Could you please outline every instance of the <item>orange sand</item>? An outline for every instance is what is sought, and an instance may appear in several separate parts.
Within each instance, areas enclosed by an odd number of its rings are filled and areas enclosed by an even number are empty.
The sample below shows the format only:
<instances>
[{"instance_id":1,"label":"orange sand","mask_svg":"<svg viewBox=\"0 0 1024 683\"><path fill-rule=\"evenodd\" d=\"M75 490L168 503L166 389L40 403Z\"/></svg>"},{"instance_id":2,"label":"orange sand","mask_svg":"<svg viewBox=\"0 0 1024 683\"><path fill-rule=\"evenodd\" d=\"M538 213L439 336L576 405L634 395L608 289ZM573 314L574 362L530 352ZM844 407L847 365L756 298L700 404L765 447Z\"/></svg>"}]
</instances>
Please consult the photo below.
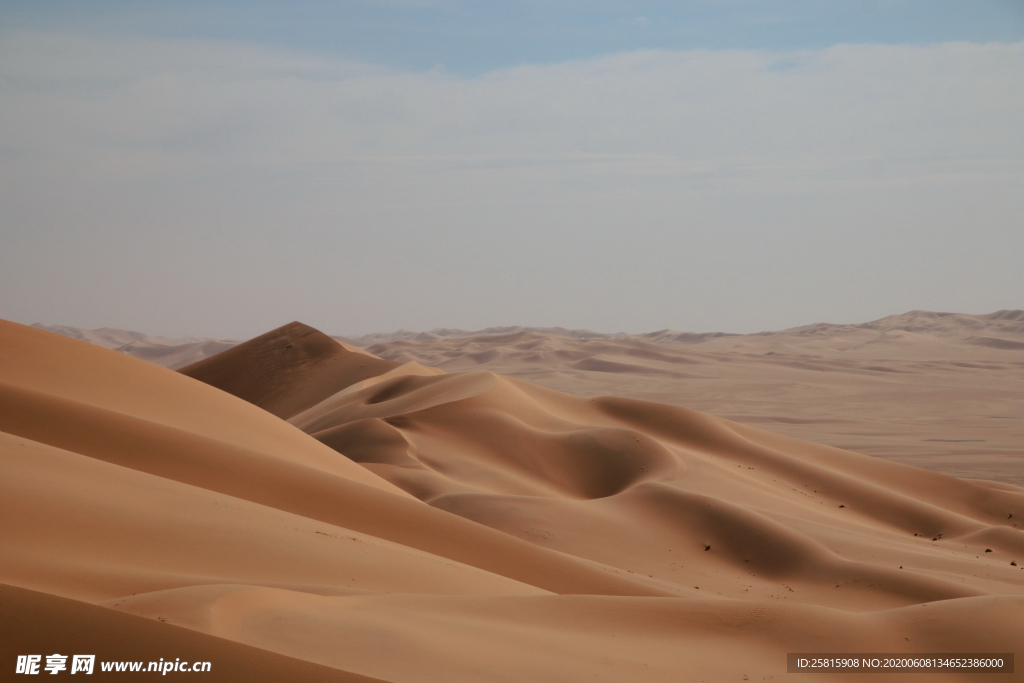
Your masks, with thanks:
<instances>
[{"instance_id":1,"label":"orange sand","mask_svg":"<svg viewBox=\"0 0 1024 683\"><path fill-rule=\"evenodd\" d=\"M787 651L1024 652L1024 489L1005 483L961 479L797 439L684 408L626 398L576 397L483 370L448 373L418 363L380 360L296 322L175 372L98 346L12 323L0 322L0 616L5 670L13 671L14 654L93 650L110 659L201 658L213 661L218 680L553 681L715 681L784 679ZM800 680L847 680L847 674L802 674ZM1021 674L986 674L982 680L1021 680ZM972 680L970 675L948 673L927 680ZM906 680L906 675L875 674L872 681Z\"/></svg>"}]
</instances>

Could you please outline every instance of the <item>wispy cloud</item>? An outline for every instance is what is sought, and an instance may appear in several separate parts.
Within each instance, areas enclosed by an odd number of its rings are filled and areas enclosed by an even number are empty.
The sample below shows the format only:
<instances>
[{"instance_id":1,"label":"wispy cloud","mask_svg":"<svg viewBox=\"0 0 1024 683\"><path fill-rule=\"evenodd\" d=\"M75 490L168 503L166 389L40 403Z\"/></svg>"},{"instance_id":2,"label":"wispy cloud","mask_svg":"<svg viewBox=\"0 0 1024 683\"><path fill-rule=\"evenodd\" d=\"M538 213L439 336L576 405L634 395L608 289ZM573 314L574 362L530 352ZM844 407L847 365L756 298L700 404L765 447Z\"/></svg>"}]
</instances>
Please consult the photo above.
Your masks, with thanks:
<instances>
[{"instance_id":1,"label":"wispy cloud","mask_svg":"<svg viewBox=\"0 0 1024 683\"><path fill-rule=\"evenodd\" d=\"M265 241L277 225L293 225L292 244L358 243L362 256L348 266L354 274L385 269L418 231L431 231L437 244L461 240L482 255L490 241L474 236L519 225L559 258L572 259L574 230L600 234L608 247L586 247L596 263L609 263L626 253L668 269L663 255L622 248L637 221L658 230L749 230L752 236L776 224L788 240L803 240L815 230L855 230L869 222L893 226L897 250L910 249L924 222L954 232L977 218L1004 232L1021 182L1024 44L947 43L922 46L840 45L818 51L635 51L590 60L499 70L470 79L432 72L404 72L318 54L212 41L103 40L76 35L9 33L0 35L0 198L5 227L53 235L72 220L112 239L150 223L154 231L179 230L189 244L210 238L190 228L200 222L236 236L256 231ZM580 303L573 310L590 310L578 323L595 327L666 327L674 322L634 317L617 324L601 323L599 312ZM514 319L486 320L483 305L465 319L439 316L423 323L471 326ZM696 237L710 260L728 258L723 246ZM482 257L497 272L512 271L514 262L488 253ZM369 312L351 331L389 327ZM984 203L973 220L949 208ZM452 255L440 248L420 248L443 262ZM515 258L551 262L514 248ZM549 323L577 324L550 314ZM709 319L700 328L728 326ZM706 265L687 261L695 274ZM660 233L663 244L682 244Z\"/></svg>"},{"instance_id":2,"label":"wispy cloud","mask_svg":"<svg viewBox=\"0 0 1024 683\"><path fill-rule=\"evenodd\" d=\"M1019 158L1022 149L1020 125L1023 45L839 46L816 52L776 53L754 51L632 52L582 62L513 68L466 80L439 73L404 73L320 56L229 44L145 41L102 41L76 36L13 35L0 40L3 106L2 145L51 154L150 155L216 157L217 166L255 163L276 168L381 157L436 156L440 162L458 154L478 161L484 156L570 159L584 155L651 156L653 168L664 167L664 159L719 164L731 159L772 159L776 169L790 160L799 168L807 157L954 158ZM172 162L153 172L186 170Z\"/></svg>"}]
</instances>

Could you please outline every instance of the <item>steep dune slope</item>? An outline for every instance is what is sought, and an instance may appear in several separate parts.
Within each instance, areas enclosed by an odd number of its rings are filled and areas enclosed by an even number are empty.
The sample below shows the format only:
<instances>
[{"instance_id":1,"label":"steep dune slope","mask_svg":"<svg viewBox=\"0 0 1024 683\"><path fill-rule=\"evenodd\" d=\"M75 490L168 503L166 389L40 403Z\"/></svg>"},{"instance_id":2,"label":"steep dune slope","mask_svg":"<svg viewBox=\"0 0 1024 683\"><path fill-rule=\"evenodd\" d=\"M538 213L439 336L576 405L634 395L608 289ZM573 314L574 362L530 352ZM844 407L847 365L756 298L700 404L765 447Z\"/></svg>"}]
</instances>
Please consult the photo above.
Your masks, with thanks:
<instances>
[{"instance_id":1,"label":"steep dune slope","mask_svg":"<svg viewBox=\"0 0 1024 683\"><path fill-rule=\"evenodd\" d=\"M297 322L293 322L216 355L180 369L181 373L239 397L280 417L287 418L350 385L396 368L399 364L347 349L323 333Z\"/></svg>"},{"instance_id":2,"label":"steep dune slope","mask_svg":"<svg viewBox=\"0 0 1024 683\"><path fill-rule=\"evenodd\" d=\"M163 368L108 350L51 333L0 320L0 381L7 391L25 390L63 401L112 412L122 416L146 421L341 476L386 491L397 492L392 486L318 444L287 424L275 419L247 402ZM15 421L8 411L0 411L0 420ZM45 424L53 421L40 414L37 419Z\"/></svg>"}]
</instances>

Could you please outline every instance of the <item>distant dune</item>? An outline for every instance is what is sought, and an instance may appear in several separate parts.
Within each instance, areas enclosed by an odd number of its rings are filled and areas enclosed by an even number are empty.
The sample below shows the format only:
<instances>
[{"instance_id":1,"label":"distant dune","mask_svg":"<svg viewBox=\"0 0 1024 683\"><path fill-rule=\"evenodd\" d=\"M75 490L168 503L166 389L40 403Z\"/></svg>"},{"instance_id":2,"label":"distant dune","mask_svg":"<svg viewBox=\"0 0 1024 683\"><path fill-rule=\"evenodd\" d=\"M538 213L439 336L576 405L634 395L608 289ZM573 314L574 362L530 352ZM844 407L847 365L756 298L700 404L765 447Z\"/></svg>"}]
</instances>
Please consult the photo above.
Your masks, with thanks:
<instances>
[{"instance_id":1,"label":"distant dune","mask_svg":"<svg viewBox=\"0 0 1024 683\"><path fill-rule=\"evenodd\" d=\"M108 328L92 330L63 326L48 326L37 323L33 327L88 342L173 369L193 363L221 352L237 344L237 341L200 338L177 338L157 337L142 333Z\"/></svg>"},{"instance_id":2,"label":"distant dune","mask_svg":"<svg viewBox=\"0 0 1024 683\"><path fill-rule=\"evenodd\" d=\"M451 372L486 370L578 396L614 395L692 408L787 435L957 476L983 478L1024 486L1024 343L1024 310L977 315L915 311L863 324L816 324L776 332L742 335L664 331L632 335L552 328L503 327L471 332L443 328L421 333L404 331L339 340L399 364L412 361ZM48 328L109 346L119 351L176 369L220 352L236 342L193 339L161 345L139 333Z\"/></svg>"},{"instance_id":3,"label":"distant dune","mask_svg":"<svg viewBox=\"0 0 1024 683\"><path fill-rule=\"evenodd\" d=\"M962 477L977 477L1024 486L1024 310L975 315L917 311L856 325L817 324L780 331L746 335L680 333L669 330L640 335L598 335L590 332L507 328L472 334L438 332L436 338L415 338L405 333L348 340L389 361L414 361L451 372L484 369L578 396L614 395L688 407L780 433Z\"/></svg>"},{"instance_id":4,"label":"distant dune","mask_svg":"<svg viewBox=\"0 0 1024 683\"><path fill-rule=\"evenodd\" d=\"M1018 428L1021 360L1013 347L971 343L972 339L1020 340L1021 312L986 317L917 313L863 326L818 326L762 335L689 337L589 336L524 330L379 341L367 353L296 322L181 368L180 372L45 330L0 321L0 624L0 648L5 667L19 654L95 650L100 659L190 658L213 661L213 680L464 681L735 681L784 678L787 652L1023 652L1024 640L1024 489L1008 483L961 479L775 433L804 423L831 430L848 397L853 408L840 425L857 424L871 395L883 402L927 404L892 419L919 420L948 393L1000 409L978 438ZM594 394L617 382L634 391L695 384L740 408L774 395L772 431L675 405ZM913 428L935 445L962 433L939 415ZM492 371L502 365L575 387L576 396ZM975 680L978 674L929 674L928 681ZM785 409L802 398L813 404L795 417ZM907 675L880 673L872 681L903 681ZM986 674L984 680L1019 680L1019 674ZM808 674L807 681L846 678Z\"/></svg>"}]
</instances>

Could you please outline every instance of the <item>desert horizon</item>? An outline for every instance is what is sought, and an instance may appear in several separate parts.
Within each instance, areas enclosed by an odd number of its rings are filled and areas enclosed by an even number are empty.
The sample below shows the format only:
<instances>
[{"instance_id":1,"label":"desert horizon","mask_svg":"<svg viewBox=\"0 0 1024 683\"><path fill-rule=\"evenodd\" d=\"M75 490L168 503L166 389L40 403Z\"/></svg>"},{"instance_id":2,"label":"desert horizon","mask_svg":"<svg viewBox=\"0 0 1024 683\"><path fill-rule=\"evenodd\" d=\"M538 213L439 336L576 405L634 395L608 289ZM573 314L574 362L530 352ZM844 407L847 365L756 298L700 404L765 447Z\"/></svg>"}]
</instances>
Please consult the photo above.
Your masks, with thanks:
<instances>
[{"instance_id":1,"label":"desert horizon","mask_svg":"<svg viewBox=\"0 0 1024 683\"><path fill-rule=\"evenodd\" d=\"M578 396L614 395L687 407L798 438L884 458L952 475L1024 485L1024 462L1020 446L1024 439L1019 351L1024 350L1024 311L1006 310L986 314L912 311L862 323L844 324L817 323L776 331L747 334L664 330L635 334L514 326L471 331L441 328L420 332L403 330L350 337L331 335L337 341L367 350L387 360L416 363L449 371L488 370ZM37 327L87 341L176 370L237 345L238 341L198 337L168 338L109 328L90 330L36 323Z\"/></svg>"},{"instance_id":2,"label":"desert horizon","mask_svg":"<svg viewBox=\"0 0 1024 683\"><path fill-rule=\"evenodd\" d=\"M601 0L389 0L0 2L0 681L51 680L409 683L707 683L880 681L1024 682L1024 2L1003 0Z\"/></svg>"}]
</instances>

